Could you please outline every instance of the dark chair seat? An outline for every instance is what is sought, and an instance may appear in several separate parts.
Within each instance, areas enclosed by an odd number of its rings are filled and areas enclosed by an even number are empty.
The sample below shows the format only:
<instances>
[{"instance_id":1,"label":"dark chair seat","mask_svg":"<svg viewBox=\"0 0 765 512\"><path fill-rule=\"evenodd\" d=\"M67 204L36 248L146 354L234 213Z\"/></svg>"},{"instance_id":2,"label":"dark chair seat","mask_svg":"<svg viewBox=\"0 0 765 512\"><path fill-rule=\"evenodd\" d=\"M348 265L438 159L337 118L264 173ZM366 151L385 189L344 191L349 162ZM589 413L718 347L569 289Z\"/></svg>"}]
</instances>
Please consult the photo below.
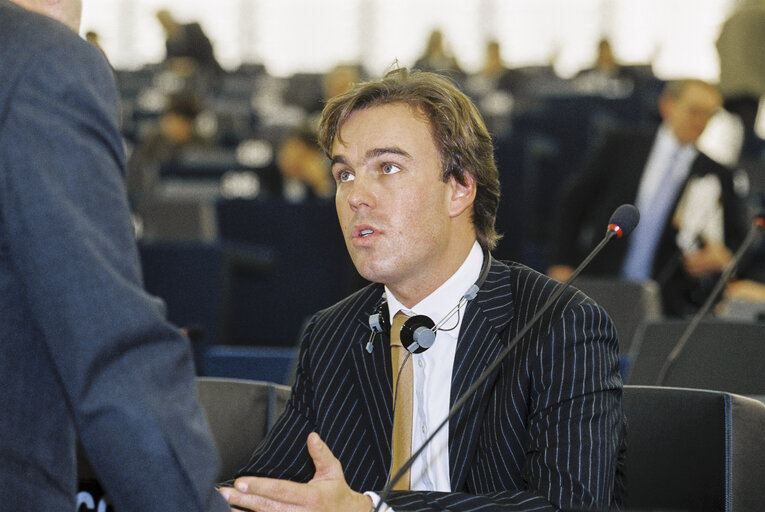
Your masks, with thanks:
<instances>
[{"instance_id":1,"label":"dark chair seat","mask_svg":"<svg viewBox=\"0 0 765 512\"><path fill-rule=\"evenodd\" d=\"M743 396L722 392L691 389L643 386L626 386L624 392L624 408L628 424L626 465L625 469L626 489L625 509L630 510L646 510L721 511L732 512L765 510L765 498L765 404Z\"/></svg>"}]
</instances>

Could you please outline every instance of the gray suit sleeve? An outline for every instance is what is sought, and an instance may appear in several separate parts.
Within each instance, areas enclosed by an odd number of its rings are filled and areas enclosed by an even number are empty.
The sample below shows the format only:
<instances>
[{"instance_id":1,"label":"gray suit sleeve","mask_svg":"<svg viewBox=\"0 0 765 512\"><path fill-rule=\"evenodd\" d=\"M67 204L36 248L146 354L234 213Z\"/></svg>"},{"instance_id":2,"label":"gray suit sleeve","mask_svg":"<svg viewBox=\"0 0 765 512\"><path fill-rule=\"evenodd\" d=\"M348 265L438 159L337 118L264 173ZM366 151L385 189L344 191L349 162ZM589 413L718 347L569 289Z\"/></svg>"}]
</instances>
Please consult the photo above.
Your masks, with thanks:
<instances>
[{"instance_id":1,"label":"gray suit sleeve","mask_svg":"<svg viewBox=\"0 0 765 512\"><path fill-rule=\"evenodd\" d=\"M124 154L117 126L117 98L110 70L99 52L72 37L69 42L45 48L32 58L16 86L15 95L4 120L7 162L3 162L2 213L10 242L8 250L26 289L23 291L60 379L77 429L91 461L117 510L229 510L213 486L218 462L204 417L196 399L194 373L188 341L165 319L163 305L143 291L124 187Z\"/></svg>"}]
</instances>

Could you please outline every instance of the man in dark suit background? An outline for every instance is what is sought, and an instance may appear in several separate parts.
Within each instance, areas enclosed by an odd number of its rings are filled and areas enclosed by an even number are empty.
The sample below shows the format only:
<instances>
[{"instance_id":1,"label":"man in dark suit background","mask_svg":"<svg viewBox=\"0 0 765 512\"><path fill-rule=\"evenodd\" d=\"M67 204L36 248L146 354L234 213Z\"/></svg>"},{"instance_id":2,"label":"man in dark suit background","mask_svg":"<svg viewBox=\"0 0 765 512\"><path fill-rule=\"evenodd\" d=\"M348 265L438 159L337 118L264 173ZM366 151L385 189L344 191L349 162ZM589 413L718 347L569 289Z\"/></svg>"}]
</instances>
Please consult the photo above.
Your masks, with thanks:
<instances>
[{"instance_id":1,"label":"man in dark suit background","mask_svg":"<svg viewBox=\"0 0 765 512\"><path fill-rule=\"evenodd\" d=\"M112 503L119 512L163 510L218 511L231 510L213 487L218 462L202 411L196 400L194 374L188 340L165 320L163 306L142 290L138 259L123 182L125 165L119 130L117 94L110 68L101 52L77 36L82 6L77 0L0 0L0 275L0 433L0 509L5 510L75 510L77 485L75 441L79 438Z\"/></svg>"},{"instance_id":2,"label":"man in dark suit background","mask_svg":"<svg viewBox=\"0 0 765 512\"><path fill-rule=\"evenodd\" d=\"M733 173L698 150L695 145L711 117L721 106L721 95L715 87L700 80L690 79L670 82L660 99L659 109L664 123L656 130L620 128L607 132L582 170L573 177L562 192L550 238L551 262L548 275L564 281L592 246L614 208L623 203L635 203L641 213L641 222L627 244L614 244L606 248L587 269L588 274L638 280L655 279L661 287L665 314L676 316L691 313L702 304L717 277L746 233L745 204L735 191Z\"/></svg>"},{"instance_id":3,"label":"man in dark suit background","mask_svg":"<svg viewBox=\"0 0 765 512\"><path fill-rule=\"evenodd\" d=\"M446 417L449 409L553 292L558 283L521 265L494 261L489 253L499 238L493 227L500 193L491 139L478 112L468 98L441 75L396 69L383 79L358 86L328 103L320 122L319 141L330 159L336 184L336 208L348 250L360 274L374 283L314 316L304 331L293 395L285 411L234 484L221 490L232 505L252 510L370 510L391 475L401 466L391 455L401 449L415 451ZM624 428L616 333L605 311L573 288L564 293L537 327L533 328L426 449L384 504L396 510L505 510L604 509L614 505ZM432 347L400 363L391 353L400 314L429 316L438 327ZM370 339L369 319L377 311L392 328ZM398 386L395 419L392 410L394 383L399 373L411 375L411 384ZM402 420L399 413L411 398L411 417Z\"/></svg>"},{"instance_id":4,"label":"man in dark suit background","mask_svg":"<svg viewBox=\"0 0 765 512\"><path fill-rule=\"evenodd\" d=\"M163 63L164 68L170 71L180 78L184 80L187 87L203 95L219 86L225 73L215 56L213 45L198 22L184 23L179 22L167 9L160 9L156 14L157 19L163 27L166 37L165 45L166 49L165 61Z\"/></svg>"}]
</instances>

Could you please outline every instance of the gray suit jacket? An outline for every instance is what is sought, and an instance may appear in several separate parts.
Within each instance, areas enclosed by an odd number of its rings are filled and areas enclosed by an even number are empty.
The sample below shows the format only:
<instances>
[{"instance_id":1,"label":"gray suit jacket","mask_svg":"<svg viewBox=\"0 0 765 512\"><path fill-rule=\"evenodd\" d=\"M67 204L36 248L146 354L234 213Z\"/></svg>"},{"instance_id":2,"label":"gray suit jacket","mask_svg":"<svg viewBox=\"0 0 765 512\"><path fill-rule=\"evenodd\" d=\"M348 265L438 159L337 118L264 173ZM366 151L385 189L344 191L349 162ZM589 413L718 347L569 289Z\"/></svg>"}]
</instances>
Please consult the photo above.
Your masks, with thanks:
<instances>
[{"instance_id":1,"label":"gray suit jacket","mask_svg":"<svg viewBox=\"0 0 765 512\"><path fill-rule=\"evenodd\" d=\"M202 411L196 400L194 374L188 341L164 319L164 306L143 291L123 182L124 157L117 125L118 111L117 96L110 69L102 54L60 23L0 0L0 404L0 507L4 510L74 510L76 486L75 439L79 436L113 504L119 512L161 510L229 510L213 487L218 462Z\"/></svg>"},{"instance_id":2,"label":"gray suit jacket","mask_svg":"<svg viewBox=\"0 0 765 512\"><path fill-rule=\"evenodd\" d=\"M621 405L622 386L615 329L605 312L573 287L565 293L535 328L531 329L496 371L448 425L451 493L398 491L386 501L398 511L408 510L534 510L608 508L613 502L624 427ZM381 490L385 484L391 453L392 414L389 340L377 338L371 354L364 349L370 333L367 321L381 297L382 285L370 285L315 316L304 331L294 391L286 410L241 474L260 475L306 481L313 477L314 467L304 444L310 431L318 432L342 463L347 481L357 491ZM520 265L494 262L480 291L465 309L451 382L451 405L462 395L551 294L557 282Z\"/></svg>"}]
</instances>

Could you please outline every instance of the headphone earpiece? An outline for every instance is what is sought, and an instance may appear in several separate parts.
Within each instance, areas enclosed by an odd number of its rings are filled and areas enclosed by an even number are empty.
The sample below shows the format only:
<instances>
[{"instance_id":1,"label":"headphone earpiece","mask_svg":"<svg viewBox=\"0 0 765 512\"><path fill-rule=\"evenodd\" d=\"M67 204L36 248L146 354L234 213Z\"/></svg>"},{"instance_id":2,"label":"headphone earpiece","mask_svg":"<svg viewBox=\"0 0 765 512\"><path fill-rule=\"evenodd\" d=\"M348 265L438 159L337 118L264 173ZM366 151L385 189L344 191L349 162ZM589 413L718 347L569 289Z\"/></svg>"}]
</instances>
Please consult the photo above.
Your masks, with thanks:
<instances>
[{"instance_id":1,"label":"headphone earpiece","mask_svg":"<svg viewBox=\"0 0 765 512\"><path fill-rule=\"evenodd\" d=\"M419 353L423 352L432 346L435 340L436 334L434 329L435 325L432 319L424 315L417 315L406 320L402 327L400 338L403 346L411 353ZM389 334L390 330L389 319L389 313L387 301L383 301L376 309L374 313L369 317L368 322L372 333L366 347L367 352L371 353L373 345L372 337L377 334Z\"/></svg>"},{"instance_id":2,"label":"headphone earpiece","mask_svg":"<svg viewBox=\"0 0 765 512\"><path fill-rule=\"evenodd\" d=\"M406 320L402 327L400 338L403 346L411 353L419 353L423 352L432 346L436 338L436 334L434 329L435 325L434 321L425 315L417 315Z\"/></svg>"},{"instance_id":3,"label":"headphone earpiece","mask_svg":"<svg viewBox=\"0 0 765 512\"><path fill-rule=\"evenodd\" d=\"M390 328L389 323L389 316L387 302L383 301L376 309L374 314L370 315L368 322L373 333L380 334L389 332Z\"/></svg>"}]
</instances>

